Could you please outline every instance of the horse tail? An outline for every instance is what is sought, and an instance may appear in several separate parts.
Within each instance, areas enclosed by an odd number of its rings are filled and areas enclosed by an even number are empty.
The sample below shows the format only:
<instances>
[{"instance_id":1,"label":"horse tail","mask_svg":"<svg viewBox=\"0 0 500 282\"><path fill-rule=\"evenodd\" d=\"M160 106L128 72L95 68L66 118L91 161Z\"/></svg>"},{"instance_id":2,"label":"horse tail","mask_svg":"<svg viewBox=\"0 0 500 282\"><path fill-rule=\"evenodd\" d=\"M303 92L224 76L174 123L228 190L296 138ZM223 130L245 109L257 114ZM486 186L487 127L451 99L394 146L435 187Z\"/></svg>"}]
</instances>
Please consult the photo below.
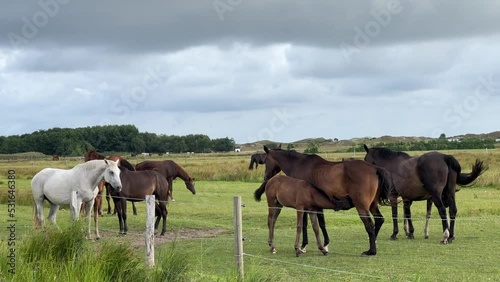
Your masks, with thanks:
<instances>
[{"instance_id":1,"label":"horse tail","mask_svg":"<svg viewBox=\"0 0 500 282\"><path fill-rule=\"evenodd\" d=\"M35 201L33 198L33 224L35 229L37 229L41 227L41 223L38 217L38 215L37 206Z\"/></svg>"},{"instance_id":2,"label":"horse tail","mask_svg":"<svg viewBox=\"0 0 500 282\"><path fill-rule=\"evenodd\" d=\"M383 168L379 167L376 168L376 173L378 177L379 182L378 183L379 196L378 200L381 205L389 205L389 199L393 198L397 198L397 193L390 172Z\"/></svg>"},{"instance_id":3,"label":"horse tail","mask_svg":"<svg viewBox=\"0 0 500 282\"><path fill-rule=\"evenodd\" d=\"M449 168L453 170L457 173L457 181L456 179L457 184L463 186L471 184L475 180L483 173L488 169L481 160L476 159L476 160L472 167L472 171L469 173L461 173L461 167L458 161L451 155L447 155L445 158L446 163L447 163Z\"/></svg>"},{"instance_id":4,"label":"horse tail","mask_svg":"<svg viewBox=\"0 0 500 282\"><path fill-rule=\"evenodd\" d=\"M159 173L155 171L153 171L154 175L155 175L156 183L155 196L158 197L158 202L162 201L166 203L167 199L168 201L169 191L168 182L164 176Z\"/></svg>"},{"instance_id":5,"label":"horse tail","mask_svg":"<svg viewBox=\"0 0 500 282\"><path fill-rule=\"evenodd\" d=\"M265 192L266 186L268 182L268 180L265 180L257 190L255 190L254 195L254 199L259 202L261 201L261 197L264 192Z\"/></svg>"}]
</instances>

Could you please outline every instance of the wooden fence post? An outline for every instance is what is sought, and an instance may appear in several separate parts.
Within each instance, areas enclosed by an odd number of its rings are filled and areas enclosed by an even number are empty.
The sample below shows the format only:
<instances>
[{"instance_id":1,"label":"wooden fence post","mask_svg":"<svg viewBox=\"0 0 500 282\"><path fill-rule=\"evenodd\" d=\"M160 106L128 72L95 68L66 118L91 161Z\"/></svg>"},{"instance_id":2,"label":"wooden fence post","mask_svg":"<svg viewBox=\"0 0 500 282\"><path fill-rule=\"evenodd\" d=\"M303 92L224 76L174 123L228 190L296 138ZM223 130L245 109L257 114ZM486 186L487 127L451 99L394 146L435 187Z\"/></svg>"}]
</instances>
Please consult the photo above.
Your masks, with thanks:
<instances>
[{"instance_id":1,"label":"wooden fence post","mask_svg":"<svg viewBox=\"0 0 500 282\"><path fill-rule=\"evenodd\" d=\"M154 253L154 231L155 209L155 195L146 195L146 223L145 244L146 266L151 267L155 266Z\"/></svg>"},{"instance_id":2,"label":"wooden fence post","mask_svg":"<svg viewBox=\"0 0 500 282\"><path fill-rule=\"evenodd\" d=\"M243 256L243 244L242 227L241 196L233 196L234 212L234 230L235 250L234 252L237 271L239 276L239 280L242 281L244 277Z\"/></svg>"}]
</instances>

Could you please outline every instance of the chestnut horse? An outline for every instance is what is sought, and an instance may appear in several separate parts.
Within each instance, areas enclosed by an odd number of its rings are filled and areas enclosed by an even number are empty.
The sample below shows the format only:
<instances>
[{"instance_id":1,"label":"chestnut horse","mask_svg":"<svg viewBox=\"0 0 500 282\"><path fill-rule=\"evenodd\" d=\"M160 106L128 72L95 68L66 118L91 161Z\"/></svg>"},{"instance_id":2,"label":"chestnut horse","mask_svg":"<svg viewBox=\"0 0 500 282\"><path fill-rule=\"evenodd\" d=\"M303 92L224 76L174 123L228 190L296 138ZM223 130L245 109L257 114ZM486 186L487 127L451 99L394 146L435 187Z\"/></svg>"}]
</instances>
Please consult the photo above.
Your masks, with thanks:
<instances>
[{"instance_id":1,"label":"chestnut horse","mask_svg":"<svg viewBox=\"0 0 500 282\"><path fill-rule=\"evenodd\" d=\"M146 161L139 163L135 166L135 170L139 171L144 170L156 170L166 178L168 182L169 188L169 196L174 202L172 191L173 193L173 180L178 177L182 179L185 183L187 189L192 192L193 196L196 193L195 188L195 179L190 177L186 171L180 166L172 160L166 160L164 161Z\"/></svg>"},{"instance_id":2,"label":"chestnut horse","mask_svg":"<svg viewBox=\"0 0 500 282\"><path fill-rule=\"evenodd\" d=\"M472 173L461 173L461 167L459 163L453 156L444 154L437 152L429 152L417 157L411 157L406 153L393 151L387 148L378 147L370 148L364 145L366 153L365 159L366 161L385 168L391 173L397 193L402 198L404 205L404 219L408 226L405 230L408 238L414 239L414 229L411 218L411 213L410 208L413 201L427 200L427 216L425 234L428 239L428 219L430 218L431 200L437 208L442 221L443 233L441 243L445 244L451 242L455 239L454 228L457 209L455 200L456 184L462 185L467 185L471 183L485 171L486 169L482 161L477 160L472 167ZM391 239L396 239L398 231L397 218L397 202L391 199L393 218L393 232ZM448 223L446 207L449 211L450 222Z\"/></svg>"},{"instance_id":3,"label":"chestnut horse","mask_svg":"<svg viewBox=\"0 0 500 282\"><path fill-rule=\"evenodd\" d=\"M254 197L256 201L260 201L263 194L265 191L268 205L268 219L269 237L268 241L271 253L277 253L276 249L274 245L274 230L277 219L281 211L283 206L295 208L297 211L297 224L295 246L296 257L304 252L302 247L299 247L300 234L303 228L303 220L305 213L309 214L316 239L318 248L325 256L328 252L328 248L321 244L317 214L322 213L323 209L330 209L339 210L343 208L335 204L325 192L303 180L298 179L283 175L275 175L263 185L254 192Z\"/></svg>"},{"instance_id":4,"label":"chestnut horse","mask_svg":"<svg viewBox=\"0 0 500 282\"><path fill-rule=\"evenodd\" d=\"M348 202L353 204L349 208L355 207L364 226L369 238L369 249L361 254L365 256L376 255L377 251L376 244L376 239L384 220L379 208L380 203L386 203L390 194L394 193L392 181L390 175L386 170L361 160L356 160L344 162L331 162L326 160L315 154L303 154L293 151L287 151L280 149L269 149L264 145L264 149L267 154L265 182L281 170L287 175L296 178L304 180L308 182L322 191L333 201ZM371 215L374 217L375 225L373 222Z\"/></svg>"},{"instance_id":5,"label":"chestnut horse","mask_svg":"<svg viewBox=\"0 0 500 282\"><path fill-rule=\"evenodd\" d=\"M164 176L157 172L152 170L142 171L132 171L120 166L120 179L122 184L121 191L117 191L111 187L109 187L115 206L119 221L120 230L120 234L127 234L128 231L126 209L127 205L126 204L127 201L135 202L144 201L147 194L148 195L155 195L156 201L159 202L155 205L155 209L157 218L155 224L155 234L159 224L160 216L163 220L163 224L161 236L165 235L166 229L167 211L166 206L169 191L168 187L168 183ZM105 186L110 186L107 182Z\"/></svg>"},{"instance_id":6,"label":"chestnut horse","mask_svg":"<svg viewBox=\"0 0 500 282\"><path fill-rule=\"evenodd\" d=\"M261 164L265 164L265 160L267 156L267 154L265 153L258 153L251 155L251 162L250 160L249 170L253 170L254 168L254 163L255 165L255 169L257 169L258 165Z\"/></svg>"}]
</instances>

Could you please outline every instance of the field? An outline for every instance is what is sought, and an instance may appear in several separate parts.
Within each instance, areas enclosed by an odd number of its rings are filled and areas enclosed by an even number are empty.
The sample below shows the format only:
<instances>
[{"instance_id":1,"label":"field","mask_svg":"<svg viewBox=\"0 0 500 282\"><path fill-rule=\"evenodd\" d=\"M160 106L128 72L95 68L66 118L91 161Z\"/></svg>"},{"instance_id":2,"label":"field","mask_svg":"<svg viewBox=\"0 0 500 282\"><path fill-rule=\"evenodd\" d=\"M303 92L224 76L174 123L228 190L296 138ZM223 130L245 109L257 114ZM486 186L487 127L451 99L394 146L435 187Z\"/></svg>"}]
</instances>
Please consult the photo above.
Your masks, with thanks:
<instances>
[{"instance_id":1,"label":"field","mask_svg":"<svg viewBox=\"0 0 500 282\"><path fill-rule=\"evenodd\" d=\"M434 207L430 230L430 240L423 239L423 228L425 213L425 202L414 203L412 211L415 222L415 240L405 239L401 224L399 238L396 242L388 240L392 230L389 207L382 207L382 212L386 219L378 238L378 254L374 257L360 257L361 252L368 249L367 235L359 218L353 210L337 212L326 211L326 220L331 239L330 252L326 257L317 250L310 235L310 244L307 252L298 258L294 256L295 212L291 209L285 209L278 220L275 239L278 254L270 254L267 243L267 209L265 201L255 202L252 194L262 181L264 165L253 171L247 170L251 153L169 155L160 158L174 160L196 179L197 194L192 196L181 181L174 181L174 194L176 201L168 205L168 235L157 239L157 263L161 265L161 257L171 253L185 259L186 269L180 281L236 281L233 227L233 196L241 196L244 204L243 213L244 259L245 281L365 281L387 280L392 281L495 281L500 274L498 255L500 251L500 204L500 149L493 150L447 151L458 159L464 172L468 172L476 157L484 161L490 168L472 187L463 187L457 194L458 217L456 227L456 241L447 245L440 245L441 225ZM70 168L83 160L76 158L63 158L59 161L51 161L49 157L33 157L27 156L0 160L0 223L0 255L4 260L9 251L7 239L10 235L7 220L8 175L10 170L15 171L16 181L16 274L12 275L5 269L3 260L0 281L23 281L32 266L19 253L33 235L32 216L30 181L33 175L44 167ZM97 251L110 245L123 245L132 250L126 254L135 258L141 266L144 259L145 208L143 203L138 203L138 216L132 215L129 203L129 235L119 236L117 216L105 215L100 218L101 240L87 242ZM63 230L70 226L68 209L64 207L58 214L58 224ZM322 156L330 160L340 160L353 154L323 153ZM142 161L143 157L128 158L133 164ZM365 154L357 153L354 157L362 158ZM422 152L410 152L416 155ZM78 281L87 281L84 277Z\"/></svg>"}]
</instances>

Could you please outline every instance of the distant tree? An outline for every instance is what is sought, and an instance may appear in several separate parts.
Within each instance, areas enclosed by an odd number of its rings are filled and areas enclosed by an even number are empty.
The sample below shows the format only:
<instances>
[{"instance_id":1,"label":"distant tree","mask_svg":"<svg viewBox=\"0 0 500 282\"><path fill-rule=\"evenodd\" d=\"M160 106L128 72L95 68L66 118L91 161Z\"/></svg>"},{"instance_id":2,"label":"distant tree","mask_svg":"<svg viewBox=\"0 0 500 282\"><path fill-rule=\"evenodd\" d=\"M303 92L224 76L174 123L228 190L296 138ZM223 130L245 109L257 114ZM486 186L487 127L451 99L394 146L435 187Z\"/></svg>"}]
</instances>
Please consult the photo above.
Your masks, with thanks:
<instances>
[{"instance_id":1,"label":"distant tree","mask_svg":"<svg viewBox=\"0 0 500 282\"><path fill-rule=\"evenodd\" d=\"M446 137L445 133L441 133L438 139L446 139Z\"/></svg>"},{"instance_id":2,"label":"distant tree","mask_svg":"<svg viewBox=\"0 0 500 282\"><path fill-rule=\"evenodd\" d=\"M304 153L311 154L315 154L319 152L319 144L316 142L310 142L307 147L304 151Z\"/></svg>"},{"instance_id":3,"label":"distant tree","mask_svg":"<svg viewBox=\"0 0 500 282\"><path fill-rule=\"evenodd\" d=\"M216 152L228 152L233 151L234 147L235 147L235 143L234 139L226 137L227 138L224 138L212 139L212 150Z\"/></svg>"}]
</instances>

